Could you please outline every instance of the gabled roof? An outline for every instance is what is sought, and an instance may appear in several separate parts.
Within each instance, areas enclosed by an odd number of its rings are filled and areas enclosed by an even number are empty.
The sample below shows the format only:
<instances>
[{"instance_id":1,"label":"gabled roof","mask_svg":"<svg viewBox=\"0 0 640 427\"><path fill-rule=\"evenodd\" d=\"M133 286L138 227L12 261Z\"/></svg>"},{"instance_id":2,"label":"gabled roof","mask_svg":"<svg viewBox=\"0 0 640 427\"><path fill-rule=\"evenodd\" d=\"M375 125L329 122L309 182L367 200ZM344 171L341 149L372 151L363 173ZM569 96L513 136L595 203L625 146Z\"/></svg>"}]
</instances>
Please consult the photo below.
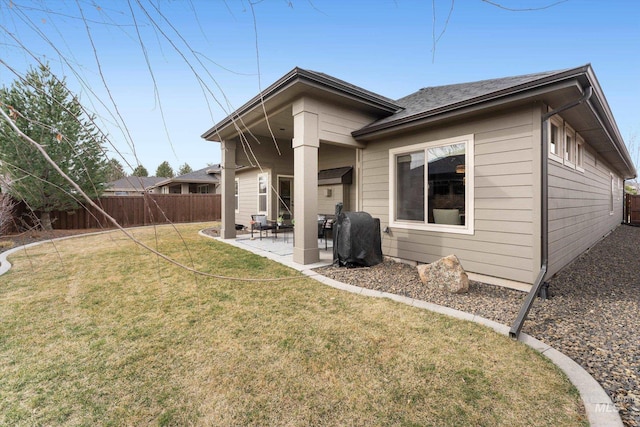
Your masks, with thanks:
<instances>
[{"instance_id":1,"label":"gabled roof","mask_svg":"<svg viewBox=\"0 0 640 427\"><path fill-rule=\"evenodd\" d=\"M210 166L172 178L162 178L162 181L158 182L155 186L158 187L172 184L183 183L206 184L216 184L220 182L220 167L219 163L214 165Z\"/></svg>"},{"instance_id":2,"label":"gabled roof","mask_svg":"<svg viewBox=\"0 0 640 427\"><path fill-rule=\"evenodd\" d=\"M109 182L106 187L106 191L131 191L142 192L149 188L154 186L158 183L166 179L162 177L146 177L128 176L115 181Z\"/></svg>"},{"instance_id":3,"label":"gabled roof","mask_svg":"<svg viewBox=\"0 0 640 427\"><path fill-rule=\"evenodd\" d=\"M228 131L234 132L238 128L243 128L240 118L245 117L252 112L258 116L263 115L263 111L269 108L263 108L263 104L267 104L275 98L282 98L280 103L295 99L303 93L320 92L342 102L347 102L361 109L375 111L380 115L389 115L401 108L388 98L326 74L296 67L265 89L260 93L201 135L206 140L221 140Z\"/></svg>"}]
</instances>

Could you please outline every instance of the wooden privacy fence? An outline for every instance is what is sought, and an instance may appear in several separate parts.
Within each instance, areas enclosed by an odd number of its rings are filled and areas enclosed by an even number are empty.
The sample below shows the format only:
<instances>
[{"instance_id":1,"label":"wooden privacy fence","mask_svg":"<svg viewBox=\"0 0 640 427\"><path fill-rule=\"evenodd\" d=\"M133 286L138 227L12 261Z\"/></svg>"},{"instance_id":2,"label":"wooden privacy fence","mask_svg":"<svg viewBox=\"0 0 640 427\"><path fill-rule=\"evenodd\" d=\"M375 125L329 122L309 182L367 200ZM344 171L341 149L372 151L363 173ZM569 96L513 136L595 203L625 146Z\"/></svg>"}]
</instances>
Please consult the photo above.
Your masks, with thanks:
<instances>
[{"instance_id":1,"label":"wooden privacy fence","mask_svg":"<svg viewBox=\"0 0 640 427\"><path fill-rule=\"evenodd\" d=\"M142 196L116 196L99 198L96 203L108 214L114 218L121 226L126 227L170 223L179 223L209 221L219 221L221 217L221 195L217 194L147 194ZM114 226L108 219L95 208L85 205L86 207L70 211L55 211L50 213L54 229L78 229L113 228Z\"/></svg>"},{"instance_id":2,"label":"wooden privacy fence","mask_svg":"<svg viewBox=\"0 0 640 427\"><path fill-rule=\"evenodd\" d=\"M625 194L625 215L624 222L634 225L640 225L640 195Z\"/></svg>"}]
</instances>

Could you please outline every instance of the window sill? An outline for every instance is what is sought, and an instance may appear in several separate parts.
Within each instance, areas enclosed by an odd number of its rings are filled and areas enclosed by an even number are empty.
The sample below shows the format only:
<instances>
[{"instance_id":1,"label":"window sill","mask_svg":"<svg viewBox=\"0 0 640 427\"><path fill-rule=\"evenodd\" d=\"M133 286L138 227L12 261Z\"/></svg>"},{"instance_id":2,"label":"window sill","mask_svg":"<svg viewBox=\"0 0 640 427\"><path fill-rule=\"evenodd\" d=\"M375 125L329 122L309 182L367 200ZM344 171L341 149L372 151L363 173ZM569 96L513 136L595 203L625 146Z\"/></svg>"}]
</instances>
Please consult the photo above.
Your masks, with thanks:
<instances>
[{"instance_id":1,"label":"window sill","mask_svg":"<svg viewBox=\"0 0 640 427\"><path fill-rule=\"evenodd\" d=\"M563 158L552 153L549 153L549 159L562 164L564 163Z\"/></svg>"},{"instance_id":2,"label":"window sill","mask_svg":"<svg viewBox=\"0 0 640 427\"><path fill-rule=\"evenodd\" d=\"M393 228L415 230L432 232L456 234L474 235L474 229L471 227L440 224L428 224L412 222L392 222L388 225Z\"/></svg>"}]
</instances>

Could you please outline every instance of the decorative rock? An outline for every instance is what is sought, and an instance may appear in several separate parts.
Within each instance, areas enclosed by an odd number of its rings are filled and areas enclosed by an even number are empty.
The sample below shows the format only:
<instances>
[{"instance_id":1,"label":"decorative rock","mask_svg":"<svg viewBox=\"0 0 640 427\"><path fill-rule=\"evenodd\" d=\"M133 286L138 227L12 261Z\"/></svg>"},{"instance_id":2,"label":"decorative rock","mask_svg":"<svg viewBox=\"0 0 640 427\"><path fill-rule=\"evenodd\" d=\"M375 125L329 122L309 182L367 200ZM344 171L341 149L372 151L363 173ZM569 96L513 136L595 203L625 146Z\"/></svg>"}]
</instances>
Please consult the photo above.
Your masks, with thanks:
<instances>
[{"instance_id":1,"label":"decorative rock","mask_svg":"<svg viewBox=\"0 0 640 427\"><path fill-rule=\"evenodd\" d=\"M469 289L469 281L468 276L462 267L458 259L455 255L449 255L430 264L426 264L418 265L417 268L421 281L426 285L443 289L455 294L466 293Z\"/></svg>"}]
</instances>

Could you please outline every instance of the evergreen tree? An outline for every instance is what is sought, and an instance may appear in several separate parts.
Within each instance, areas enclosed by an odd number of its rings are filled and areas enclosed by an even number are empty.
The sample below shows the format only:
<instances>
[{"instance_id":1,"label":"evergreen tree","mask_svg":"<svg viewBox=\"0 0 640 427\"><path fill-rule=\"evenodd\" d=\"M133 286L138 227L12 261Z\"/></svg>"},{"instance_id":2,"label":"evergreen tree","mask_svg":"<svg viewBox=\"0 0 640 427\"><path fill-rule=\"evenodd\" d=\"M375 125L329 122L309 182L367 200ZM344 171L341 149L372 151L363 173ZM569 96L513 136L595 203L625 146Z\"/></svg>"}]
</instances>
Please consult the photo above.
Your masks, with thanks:
<instances>
[{"instance_id":1,"label":"evergreen tree","mask_svg":"<svg viewBox=\"0 0 640 427\"><path fill-rule=\"evenodd\" d=\"M132 176L141 177L148 177L149 175L147 170L144 166L140 164L134 170L132 174Z\"/></svg>"},{"instance_id":2,"label":"evergreen tree","mask_svg":"<svg viewBox=\"0 0 640 427\"><path fill-rule=\"evenodd\" d=\"M125 173L123 165L116 159L113 158L108 160L107 167L107 182L112 182L120 179L126 177L126 173Z\"/></svg>"},{"instance_id":3,"label":"evergreen tree","mask_svg":"<svg viewBox=\"0 0 640 427\"><path fill-rule=\"evenodd\" d=\"M172 168L167 161L163 161L157 168L155 176L158 177L174 178L174 172Z\"/></svg>"},{"instance_id":4,"label":"evergreen tree","mask_svg":"<svg viewBox=\"0 0 640 427\"><path fill-rule=\"evenodd\" d=\"M31 68L24 78L13 82L10 88L0 88L0 107L9 112L16 126L26 135L44 147L46 152L62 171L68 175L89 197L95 198L101 195L106 184L107 164L103 149L106 139L93 123L93 117L86 116L78 99L66 87L64 79L60 80L52 74L48 65L42 65L36 69ZM2 120L0 124L0 170L8 179L9 191L12 196L26 202L32 210L40 212L41 227L51 229L50 212L56 210L75 209L82 198L68 181L60 175L32 144L19 137L6 121Z\"/></svg>"},{"instance_id":5,"label":"evergreen tree","mask_svg":"<svg viewBox=\"0 0 640 427\"><path fill-rule=\"evenodd\" d=\"M178 172L178 176L185 175L185 174L193 172L193 170L188 163L185 162L179 169Z\"/></svg>"}]
</instances>

